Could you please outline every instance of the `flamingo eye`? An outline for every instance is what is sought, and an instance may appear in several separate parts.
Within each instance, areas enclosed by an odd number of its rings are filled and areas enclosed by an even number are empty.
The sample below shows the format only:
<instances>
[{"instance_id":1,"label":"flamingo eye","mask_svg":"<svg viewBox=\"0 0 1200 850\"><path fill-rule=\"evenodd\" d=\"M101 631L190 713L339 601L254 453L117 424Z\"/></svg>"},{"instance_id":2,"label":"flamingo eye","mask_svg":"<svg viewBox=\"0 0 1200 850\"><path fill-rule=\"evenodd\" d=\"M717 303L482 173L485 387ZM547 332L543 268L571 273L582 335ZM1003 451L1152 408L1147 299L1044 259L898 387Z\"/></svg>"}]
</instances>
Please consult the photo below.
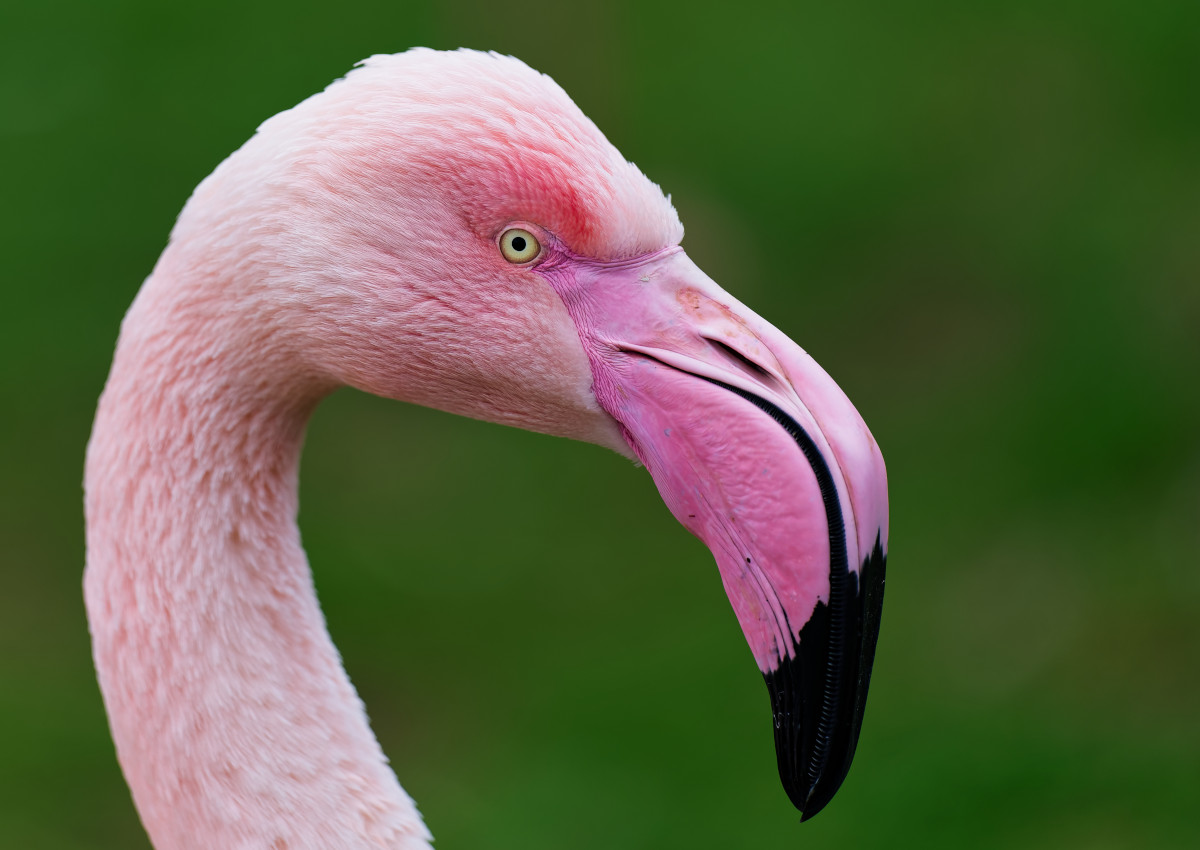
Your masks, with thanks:
<instances>
[{"instance_id":1,"label":"flamingo eye","mask_svg":"<svg viewBox=\"0 0 1200 850\"><path fill-rule=\"evenodd\" d=\"M508 262L516 264L527 263L537 258L541 252L541 246L536 237L528 231L520 228L511 228L503 233L500 238L500 249L504 257Z\"/></svg>"}]
</instances>

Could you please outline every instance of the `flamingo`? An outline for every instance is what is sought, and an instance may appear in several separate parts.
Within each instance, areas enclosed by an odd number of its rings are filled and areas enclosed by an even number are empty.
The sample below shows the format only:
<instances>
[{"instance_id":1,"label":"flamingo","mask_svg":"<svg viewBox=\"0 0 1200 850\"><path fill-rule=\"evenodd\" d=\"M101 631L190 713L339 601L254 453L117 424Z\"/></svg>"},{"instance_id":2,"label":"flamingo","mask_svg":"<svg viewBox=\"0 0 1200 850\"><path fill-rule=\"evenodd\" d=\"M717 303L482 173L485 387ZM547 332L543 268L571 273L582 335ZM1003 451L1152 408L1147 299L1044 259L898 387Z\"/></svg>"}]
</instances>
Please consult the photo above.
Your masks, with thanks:
<instances>
[{"instance_id":1,"label":"flamingo","mask_svg":"<svg viewBox=\"0 0 1200 850\"><path fill-rule=\"evenodd\" d=\"M307 419L323 396L343 385L476 418L596 443L644 465L674 516L712 550L728 597L769 691L780 777L804 819L822 809L842 783L858 741L878 630L888 534L886 478L881 452L859 415L832 379L795 343L717 286L678 247L684 232L668 197L617 151L553 81L513 58L476 52L416 50L368 59L330 87L270 120L196 188L124 320L85 459L87 558L84 589L97 673L118 757L144 827L157 850L192 848L427 848L431 835L388 765L326 628L296 524L298 463Z\"/></svg>"}]
</instances>

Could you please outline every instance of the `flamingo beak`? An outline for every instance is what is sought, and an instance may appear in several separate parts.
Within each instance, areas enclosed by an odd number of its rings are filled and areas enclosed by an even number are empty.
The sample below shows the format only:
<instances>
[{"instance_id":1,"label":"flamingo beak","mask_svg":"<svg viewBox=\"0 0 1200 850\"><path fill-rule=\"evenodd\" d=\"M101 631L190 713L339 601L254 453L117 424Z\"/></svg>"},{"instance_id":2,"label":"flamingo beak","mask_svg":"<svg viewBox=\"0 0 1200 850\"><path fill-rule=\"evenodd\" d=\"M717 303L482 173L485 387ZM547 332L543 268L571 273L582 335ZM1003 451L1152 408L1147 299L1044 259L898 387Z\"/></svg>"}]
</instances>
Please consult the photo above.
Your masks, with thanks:
<instances>
[{"instance_id":1,"label":"flamingo beak","mask_svg":"<svg viewBox=\"0 0 1200 850\"><path fill-rule=\"evenodd\" d=\"M673 515L713 551L730 602L770 693L779 773L787 794L805 821L823 808L841 785L853 758L861 726L880 621L887 545L886 473L880 451L858 413L832 379L797 344L728 295L676 248L626 263L563 262L542 270L565 303L589 357L597 401L621 425L626 441L648 470Z\"/></svg>"}]
</instances>

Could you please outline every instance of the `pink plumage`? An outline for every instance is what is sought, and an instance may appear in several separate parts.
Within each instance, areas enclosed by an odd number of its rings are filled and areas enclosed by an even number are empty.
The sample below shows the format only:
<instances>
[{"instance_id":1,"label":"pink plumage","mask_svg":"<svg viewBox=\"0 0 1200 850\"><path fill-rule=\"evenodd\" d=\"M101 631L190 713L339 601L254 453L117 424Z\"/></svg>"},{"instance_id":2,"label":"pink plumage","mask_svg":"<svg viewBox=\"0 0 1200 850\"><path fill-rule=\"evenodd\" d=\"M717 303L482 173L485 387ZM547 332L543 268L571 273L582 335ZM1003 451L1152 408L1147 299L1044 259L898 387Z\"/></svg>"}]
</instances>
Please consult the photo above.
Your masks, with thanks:
<instances>
[{"instance_id":1,"label":"pink plumage","mask_svg":"<svg viewBox=\"0 0 1200 850\"><path fill-rule=\"evenodd\" d=\"M318 95L273 118L196 189L125 320L88 449L86 483L88 561L85 592L96 663L118 755L146 829L157 848L424 848L430 835L388 766L326 630L296 526L298 461L307 416L339 384L483 419L598 443L645 462L676 516L711 547L756 661L771 686L782 777L793 800L810 816L837 788L854 752L877 623L865 577L883 569L871 546L886 548L886 482L877 446L841 391L800 349L706 278L678 248L683 228L664 194L620 154L552 81L514 59L481 53L418 51L372 58ZM810 670L787 687L833 696L836 718L776 703L775 694L798 660L846 638L857 666ZM536 258L517 262L503 252L499 238L515 228L537 246ZM822 611L851 618L817 635L806 630ZM838 588L853 590L849 609Z\"/></svg>"}]
</instances>

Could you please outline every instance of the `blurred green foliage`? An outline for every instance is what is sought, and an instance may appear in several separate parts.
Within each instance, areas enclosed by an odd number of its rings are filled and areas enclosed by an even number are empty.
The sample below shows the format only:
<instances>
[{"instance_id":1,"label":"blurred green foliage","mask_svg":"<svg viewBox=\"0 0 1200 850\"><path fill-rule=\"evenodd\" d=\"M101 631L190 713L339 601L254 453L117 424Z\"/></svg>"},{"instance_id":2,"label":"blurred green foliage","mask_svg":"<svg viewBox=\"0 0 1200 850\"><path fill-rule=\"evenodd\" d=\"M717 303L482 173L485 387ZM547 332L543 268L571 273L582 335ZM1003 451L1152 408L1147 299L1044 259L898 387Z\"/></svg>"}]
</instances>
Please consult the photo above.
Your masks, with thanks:
<instances>
[{"instance_id":1,"label":"blurred green foliage","mask_svg":"<svg viewBox=\"0 0 1200 850\"><path fill-rule=\"evenodd\" d=\"M674 4L654 0L558 7L459 2L90 3L49 0L0 8L0 736L0 846L10 848L148 847L117 768L91 668L81 594L81 456L120 320L192 187L267 117L321 88L366 55L417 46L490 48L515 54L556 78L627 156L672 194L688 231L684 246L716 279L799 341L838 379L871 425L889 463L893 511L890 583L871 699L855 767L830 808L802 827L776 780L766 695L704 548L673 523L644 472L603 451L343 392L317 412L305 454L301 524L329 623L385 747L443 847L1200 847L1200 569L1200 155L1200 4L1186 0L1119 2Z\"/></svg>"}]
</instances>

